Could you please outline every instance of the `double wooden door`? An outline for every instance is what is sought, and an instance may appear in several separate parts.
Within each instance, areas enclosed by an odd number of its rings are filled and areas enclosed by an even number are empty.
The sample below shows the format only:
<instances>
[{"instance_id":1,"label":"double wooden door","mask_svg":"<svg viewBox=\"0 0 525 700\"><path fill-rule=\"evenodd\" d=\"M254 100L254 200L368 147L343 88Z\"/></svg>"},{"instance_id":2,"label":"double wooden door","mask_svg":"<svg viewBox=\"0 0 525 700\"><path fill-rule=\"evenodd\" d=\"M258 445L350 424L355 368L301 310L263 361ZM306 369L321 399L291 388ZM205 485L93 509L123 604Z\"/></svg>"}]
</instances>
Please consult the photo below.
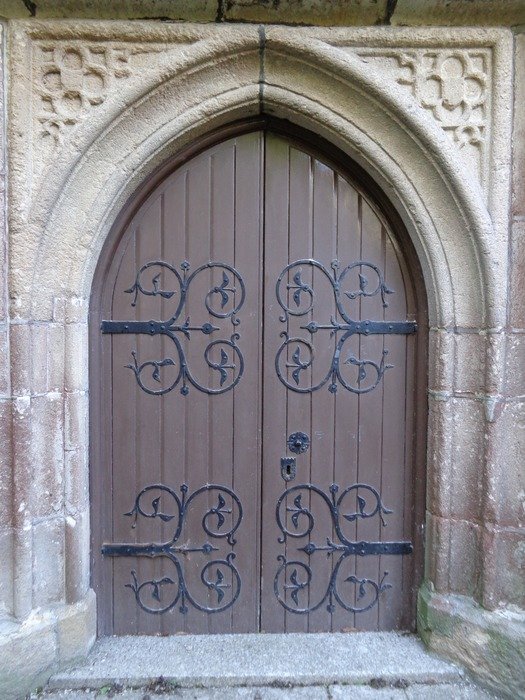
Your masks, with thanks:
<instances>
[{"instance_id":1,"label":"double wooden door","mask_svg":"<svg viewBox=\"0 0 525 700\"><path fill-rule=\"evenodd\" d=\"M412 628L418 563L415 431L417 319L413 283L388 222L364 192L339 170L289 138L257 130L218 143L188 160L154 188L117 235L94 299L92 319L92 479L93 579L99 606L99 631L103 634L152 634Z\"/></svg>"}]
</instances>

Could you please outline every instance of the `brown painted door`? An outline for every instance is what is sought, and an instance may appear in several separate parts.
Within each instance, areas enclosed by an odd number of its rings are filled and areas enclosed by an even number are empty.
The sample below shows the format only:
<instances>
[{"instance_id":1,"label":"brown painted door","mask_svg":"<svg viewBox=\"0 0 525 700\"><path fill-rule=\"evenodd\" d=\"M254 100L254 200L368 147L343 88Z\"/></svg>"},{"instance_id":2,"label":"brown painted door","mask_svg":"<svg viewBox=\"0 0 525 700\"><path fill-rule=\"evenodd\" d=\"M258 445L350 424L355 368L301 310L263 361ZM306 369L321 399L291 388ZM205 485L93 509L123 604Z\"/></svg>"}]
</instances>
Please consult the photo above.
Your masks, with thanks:
<instances>
[{"instance_id":1,"label":"brown painted door","mask_svg":"<svg viewBox=\"0 0 525 700\"><path fill-rule=\"evenodd\" d=\"M414 511L415 304L412 283L388 225L365 196L334 168L282 136L253 132L220 143L195 156L156 187L125 226L106 268L92 334L95 375L92 468L93 578L99 601L100 634L150 634L412 628L416 561L413 546L417 516Z\"/></svg>"}]
</instances>

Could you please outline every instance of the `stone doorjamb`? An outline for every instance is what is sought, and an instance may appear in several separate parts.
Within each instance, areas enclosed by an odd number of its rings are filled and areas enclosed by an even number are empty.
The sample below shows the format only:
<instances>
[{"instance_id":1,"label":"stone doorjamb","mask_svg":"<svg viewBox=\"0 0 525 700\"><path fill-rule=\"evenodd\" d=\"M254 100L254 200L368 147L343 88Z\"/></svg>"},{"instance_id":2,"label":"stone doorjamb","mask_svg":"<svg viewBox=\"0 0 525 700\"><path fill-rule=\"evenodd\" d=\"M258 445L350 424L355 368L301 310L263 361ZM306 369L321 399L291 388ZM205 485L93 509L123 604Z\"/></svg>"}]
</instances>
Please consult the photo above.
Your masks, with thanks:
<instances>
[{"instance_id":1,"label":"stone doorjamb","mask_svg":"<svg viewBox=\"0 0 525 700\"><path fill-rule=\"evenodd\" d=\"M512 34L500 29L336 29L115 22L10 22L8 30L9 258L9 382L3 402L8 407L2 430L10 431L13 448L8 489L0 489L2 513L8 513L8 537L2 543L1 595L6 615L5 644L13 671L7 683L32 683L87 652L94 639L95 615L89 580L88 369L87 322L91 284L100 251L122 207L140 183L166 159L203 134L231 121L263 112L286 119L321 135L357 161L381 186L401 216L420 259L427 289L430 322L428 472L425 584L421 592L419 630L430 646L475 667L483 662L488 679L502 675L494 651L495 645L516 644L524 594L518 563L503 575L499 569L524 546L516 527L524 506L514 486L519 480L519 451L513 448L513 427L520 405L505 379L508 298ZM509 652L511 671L518 679L520 660Z\"/></svg>"}]
</instances>

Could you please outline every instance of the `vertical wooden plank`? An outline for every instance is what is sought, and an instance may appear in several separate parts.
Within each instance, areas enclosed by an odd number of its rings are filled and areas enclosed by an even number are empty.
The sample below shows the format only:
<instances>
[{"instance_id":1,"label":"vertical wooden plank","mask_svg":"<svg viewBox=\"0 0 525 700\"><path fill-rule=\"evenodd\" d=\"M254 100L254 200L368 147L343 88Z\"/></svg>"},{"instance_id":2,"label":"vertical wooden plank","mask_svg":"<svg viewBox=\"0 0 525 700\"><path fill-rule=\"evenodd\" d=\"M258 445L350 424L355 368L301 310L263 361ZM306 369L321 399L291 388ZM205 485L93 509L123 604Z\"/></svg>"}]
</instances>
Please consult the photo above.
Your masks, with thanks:
<instances>
[{"instance_id":1,"label":"vertical wooden plank","mask_svg":"<svg viewBox=\"0 0 525 700\"><path fill-rule=\"evenodd\" d=\"M245 377L234 390L233 478L232 487L239 497L245 510L244 520L237 539L235 564L242 574L243 581L240 598L232 608L232 632L253 632L259 629L260 585L261 482L262 349L262 313L263 293L262 286L263 268L262 264L263 226L263 187L264 183L263 162L264 136L260 131L237 138L235 144L235 266L242 274L246 284L246 300L238 330L241 336L238 342L245 357Z\"/></svg>"},{"instance_id":2,"label":"vertical wooden plank","mask_svg":"<svg viewBox=\"0 0 525 700\"><path fill-rule=\"evenodd\" d=\"M264 393L263 420L263 455L261 580L262 584L261 605L261 632L280 632L285 630L285 610L278 602L274 593L274 579L279 566L277 559L282 549L278 541L282 534L277 525L275 511L278 500L284 489L280 471L280 460L286 453L286 417L287 391L276 375L275 358L282 341L280 335L285 328L279 319L282 313L276 297L275 286L278 275L288 262L289 148L287 143L267 133L265 155L264 305L263 371Z\"/></svg>"},{"instance_id":3,"label":"vertical wooden plank","mask_svg":"<svg viewBox=\"0 0 525 700\"><path fill-rule=\"evenodd\" d=\"M210 156L210 246L209 261L222 261L235 265L235 144L230 141L215 148ZM222 395L209 397L208 402L209 468L208 483L231 485L233 480L234 463L233 456L234 395L231 391ZM208 615L208 633L231 632L231 615L233 611L226 613L212 614ZM234 513L226 516L225 527L232 527ZM234 583L228 570L225 581L231 587ZM221 283L212 273L213 283ZM220 309L220 301L214 308ZM209 375L209 380L213 382L213 377Z\"/></svg>"},{"instance_id":4,"label":"vertical wooden plank","mask_svg":"<svg viewBox=\"0 0 525 700\"><path fill-rule=\"evenodd\" d=\"M187 423L186 408L187 404L186 399L177 388L162 397L163 418L162 482L181 496L180 488L183 483L187 483L186 427ZM187 258L186 241L187 195L187 166L170 177L163 190L164 216L163 259L181 273L181 264ZM159 616L160 634L172 634L184 630L185 620L177 607ZM171 275L172 284L168 287L168 291L176 291L172 298L162 300L162 319L168 319L174 315L180 300L180 287ZM171 338L162 337L163 357L169 357L179 366L177 351ZM165 523L159 522L158 526L162 532L162 541L167 541L173 536L176 526L173 520ZM163 575L176 581L176 571L173 563L169 560L164 562Z\"/></svg>"},{"instance_id":5,"label":"vertical wooden plank","mask_svg":"<svg viewBox=\"0 0 525 700\"><path fill-rule=\"evenodd\" d=\"M406 369L407 335L393 335L386 338L385 347L388 351L387 362L394 366L384 374L383 411L381 492L385 506L394 512L385 515L385 526L381 526L381 539L387 541L401 541L405 539L404 525L405 519L411 520L410 505L407 512L404 498L406 479L410 484L410 465L407 461L405 433L399 430L400 424L410 425L411 421L406 414L407 380ZM387 581L393 586L380 598L379 609L379 629L396 629L401 627L401 621L406 595L403 584L403 559L412 555L398 556L380 556L379 572L388 571ZM406 320L407 314L404 281L395 251L385 229L382 234L385 242L385 282L393 294L388 295L388 307L385 311L386 320ZM411 540L410 534L406 539Z\"/></svg>"},{"instance_id":6,"label":"vertical wooden plank","mask_svg":"<svg viewBox=\"0 0 525 700\"><path fill-rule=\"evenodd\" d=\"M359 434L358 481L379 490L381 482L382 442L382 413L384 384L382 380L374 390L359 395ZM382 270L384 269L384 255L381 223L367 202L363 198L361 208L361 260L374 264ZM359 360L371 359L378 364L381 362L385 339L382 335L360 336L359 344ZM356 561L356 575L359 580L369 579L379 583L384 572L379 570L379 558L375 556L364 556ZM378 515L374 517L357 519L357 541L379 541L380 533L380 519ZM361 320L368 319L384 320L384 312L381 294L360 298ZM373 630L378 629L378 606L376 605L369 610L358 613L358 624L360 629ZM376 280L370 268L363 268L362 272L369 280L370 287L374 288ZM363 498L368 495L365 492L360 494ZM365 499L370 503L371 495Z\"/></svg>"},{"instance_id":7,"label":"vertical wooden plank","mask_svg":"<svg viewBox=\"0 0 525 700\"><path fill-rule=\"evenodd\" d=\"M290 145L288 155L288 219L286 232L288 239L288 257L284 262L291 263L299 259L311 258L312 252L312 232L313 182L312 163L309 155ZM312 431L311 397L307 394L298 394L288 389L286 397L286 437L295 432L303 432L311 437ZM282 491L298 483L310 482L310 473L311 451L295 456L297 468L296 479L287 484L277 471L274 477L280 483ZM308 616L285 612L285 631L290 632L304 632L308 630ZM308 557L297 549L308 543L308 539L300 540L288 539L284 550L288 560L293 559L308 563ZM305 337L309 341L308 333L300 328L310 320L309 315L289 319L292 336ZM312 273L308 266L303 266L301 270L302 278L307 284L312 284ZM287 276L287 284L293 284L293 276L298 268L294 268ZM293 305L292 296L294 290L290 290L287 296L287 303ZM282 447L283 455L293 456L284 443ZM293 349L287 351L287 361L290 362ZM286 499L286 507L292 506L292 499ZM287 602L294 607L288 591ZM280 274L281 270L275 270L275 279ZM287 374L287 379L291 380L291 369ZM288 518L288 526L292 527L292 522ZM311 379L311 370L307 370L309 377Z\"/></svg>"},{"instance_id":8,"label":"vertical wooden plank","mask_svg":"<svg viewBox=\"0 0 525 700\"><path fill-rule=\"evenodd\" d=\"M357 463L359 430L358 417L358 400L357 395L341 387L335 396L334 455L334 467L333 482L339 484L340 492L357 482ZM336 257L340 263L339 274L347 266L360 258L359 194L341 175L337 177L337 244ZM335 631L355 629L358 625L355 614L338 608L332 629ZM355 575L355 556L348 556L341 568L338 578L342 581L346 577ZM345 298L344 308L349 317L354 320L359 318L359 302ZM356 522L345 522L343 532L350 541L356 541ZM345 590L345 598L351 605L355 604L355 590L349 594ZM347 353L356 347L355 338L346 342L345 348Z\"/></svg>"},{"instance_id":9,"label":"vertical wooden plank","mask_svg":"<svg viewBox=\"0 0 525 700\"><path fill-rule=\"evenodd\" d=\"M311 393L312 433L310 482L329 495L333 476L334 450L335 396L327 384ZM313 162L314 178L313 203L313 258L320 263L331 273L330 262L336 258L337 219L335 206L335 173L331 168L315 158ZM327 373L332 363L339 334L332 335L330 330L320 330L311 337L315 353L313 384L317 384ZM323 273L316 269L313 275L313 286L315 297L313 316L317 323L328 324L336 314L333 289ZM311 605L322 599L328 588L334 565L338 557L335 553L327 557L324 552L317 552L308 557L313 574L311 586ZM318 496L311 496L311 511L316 525L310 538L319 546L326 543L327 538L334 542L334 535L331 516L326 504ZM309 614L308 631L330 631L332 624L332 614L327 608L331 602L328 598L323 605Z\"/></svg>"},{"instance_id":10,"label":"vertical wooden plank","mask_svg":"<svg viewBox=\"0 0 525 700\"><path fill-rule=\"evenodd\" d=\"M112 532L111 542L136 541L136 533L131 528L131 520L123 515L131 509L137 493L135 440L129 440L129 426L133 426L133 433L136 420L136 383L133 376L126 366L132 359L131 351L135 349L132 339L124 336L112 336L113 356L112 370L113 388L113 421L111 427L113 435L112 496L113 505ZM135 565L126 560L111 560L114 573L113 633L120 634L137 632L136 609L130 605L129 592L124 586L130 582L130 572ZM138 254L136 248L136 232L134 232L132 241L125 254L117 277L110 318L134 319L136 314L131 305L130 296L124 291L129 283L133 284L137 273ZM122 464L128 464L129 478L124 481Z\"/></svg>"},{"instance_id":11,"label":"vertical wooden plank","mask_svg":"<svg viewBox=\"0 0 525 700\"><path fill-rule=\"evenodd\" d=\"M187 248L186 252L191 272L210 260L212 204L211 181L212 154L208 151L195 159L188 173ZM189 429L186 436L189 494L210 482L210 468L211 450L208 417L209 397L189 384L185 402ZM192 325L199 325L203 316L203 302L210 289L211 274L204 271L194 278L188 291L184 314L181 318L189 318ZM185 338L183 342L187 352L191 369L204 383L209 378L202 360L208 340L198 332L190 332L190 339ZM208 601L200 579L202 554L191 553L183 556L188 587L204 606ZM191 532L202 538L203 534L199 527L199 518L210 506L210 494L203 494L188 512L186 526L188 540ZM208 615L187 604L186 630L195 633L208 633Z\"/></svg>"}]
</instances>

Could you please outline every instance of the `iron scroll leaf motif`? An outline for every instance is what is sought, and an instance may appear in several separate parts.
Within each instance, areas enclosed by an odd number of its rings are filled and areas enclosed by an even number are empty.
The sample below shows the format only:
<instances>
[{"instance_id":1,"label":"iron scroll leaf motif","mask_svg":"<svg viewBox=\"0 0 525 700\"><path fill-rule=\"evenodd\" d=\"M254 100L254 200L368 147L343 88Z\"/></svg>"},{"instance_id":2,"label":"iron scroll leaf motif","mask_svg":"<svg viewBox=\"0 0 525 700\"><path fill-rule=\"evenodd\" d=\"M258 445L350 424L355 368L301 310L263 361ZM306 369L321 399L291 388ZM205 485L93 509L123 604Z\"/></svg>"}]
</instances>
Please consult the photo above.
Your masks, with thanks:
<instances>
[{"instance_id":1,"label":"iron scroll leaf motif","mask_svg":"<svg viewBox=\"0 0 525 700\"><path fill-rule=\"evenodd\" d=\"M357 613L369 610L377 604L382 593L393 586L385 580L388 575L386 570L379 581L345 574L345 563L351 556L390 555L405 555L413 552L413 544L408 541L384 541L380 542L352 541L345 536L342 521L353 523L359 520L377 517L386 525L384 516L394 512L385 507L377 490L371 486L363 483L356 483L340 492L337 483L330 486L330 496L313 484L300 484L287 489L279 498L276 508L277 524L282 534L278 540L283 545L289 539L307 539L308 543L296 548L307 556L308 563L297 558L289 559L281 553L277 558L279 565L274 580L274 593L280 604L288 611L300 614L306 614L318 609L325 604L329 613L334 612L337 604L349 612ZM337 541L328 537L325 544L317 544L311 539L317 522L309 506L312 496L318 496L329 510ZM315 562L312 558L319 553L334 558L332 571L325 593L318 600L310 601Z\"/></svg>"},{"instance_id":2,"label":"iron scroll leaf motif","mask_svg":"<svg viewBox=\"0 0 525 700\"><path fill-rule=\"evenodd\" d=\"M394 293L386 285L382 271L373 262L359 261L353 262L339 272L340 265L338 260L331 261L331 272L321 263L312 259L301 259L288 264L279 276L276 285L276 298L283 312L279 319L288 326L280 335L284 339L276 353L275 364L277 376L288 389L300 393L311 393L327 385L330 392L335 393L340 385L352 393L363 394L372 391L380 382L385 372L394 366L385 362L389 351L384 349L380 359L362 359L349 351L345 352L349 339L356 335L375 335L410 334L417 331L417 323L409 321L395 321L353 320L344 308L345 299L350 300L380 296L384 309L388 306L387 296ZM336 314L327 322L312 320L299 327L310 336L302 337L290 335L290 319L294 317L305 317L315 312L315 289L303 277L303 271L308 268L320 271L330 284L334 295ZM326 331L335 339L332 360L327 372L317 381L308 381L308 370L313 368L315 356L313 335ZM358 370L355 382L350 381L343 375L342 368L345 364ZM357 273L358 289L343 290L352 280L352 273Z\"/></svg>"},{"instance_id":3,"label":"iron scroll leaf motif","mask_svg":"<svg viewBox=\"0 0 525 700\"><path fill-rule=\"evenodd\" d=\"M102 334L143 334L149 336L166 336L174 343L175 351L173 356L140 361L136 350L131 352L131 362L125 366L133 372L140 388L148 394L160 396L170 392L179 385L182 396L188 395L190 385L207 394L221 394L230 390L238 384L244 372L244 358L237 342L241 335L236 331L241 319L237 315L245 302L245 284L239 272L231 265L221 262L208 262L189 274L190 264L185 260L180 266L182 273L167 262L158 260L146 263L139 269L134 284L124 291L132 296L131 306L136 307L139 295L173 301L175 308L173 315L165 321L152 320L138 321L103 320L101 324ZM182 338L190 340L192 332L211 337L222 329L215 323L228 318L234 330L228 337L210 340L204 350L203 357L206 367L216 372L217 382L211 387L199 380L191 370ZM205 309L210 317L201 324L194 324L188 315L184 320L183 313L190 285L203 271L208 271L214 279L203 299ZM165 384L166 375L171 378Z\"/></svg>"},{"instance_id":4,"label":"iron scroll leaf motif","mask_svg":"<svg viewBox=\"0 0 525 700\"><path fill-rule=\"evenodd\" d=\"M173 536L167 541L155 544L117 543L103 544L102 555L114 557L164 557L174 565L174 574L139 582L136 570L130 570L131 582L125 585L131 589L140 608L150 614L163 614L178 606L179 612L186 615L189 605L203 613L220 613L234 605L241 592L241 577L234 564L235 552L230 550L225 556L216 555L220 550L219 544L224 541L233 549L236 543L235 534L241 523L243 516L242 504L236 494L229 488L215 484L207 484L188 495L188 485L182 484L180 497L172 488L162 484L151 484L142 489L136 497L133 508L124 515L133 519L131 527L136 528L138 518L155 519L174 525ZM195 507L198 497L207 493L217 504L206 509L202 517L201 522L205 542L197 545L179 543L190 508ZM200 580L203 587L199 598L187 585L183 561L185 556L199 554L211 558L200 567ZM203 594L209 604L203 604Z\"/></svg>"}]
</instances>

